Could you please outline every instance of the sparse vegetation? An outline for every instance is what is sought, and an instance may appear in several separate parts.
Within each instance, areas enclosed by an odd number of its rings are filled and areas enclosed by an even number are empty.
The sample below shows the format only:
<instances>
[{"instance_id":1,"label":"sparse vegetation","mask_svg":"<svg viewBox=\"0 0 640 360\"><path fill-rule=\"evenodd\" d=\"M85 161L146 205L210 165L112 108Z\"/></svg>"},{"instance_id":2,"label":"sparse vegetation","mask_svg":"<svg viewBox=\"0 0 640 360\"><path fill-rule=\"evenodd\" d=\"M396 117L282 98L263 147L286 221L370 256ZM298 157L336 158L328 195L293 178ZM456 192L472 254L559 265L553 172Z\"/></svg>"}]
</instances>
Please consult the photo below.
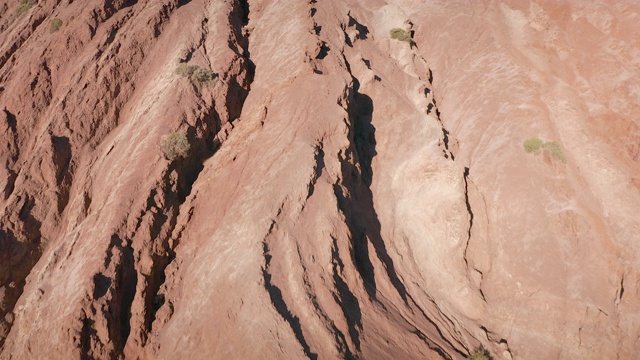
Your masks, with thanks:
<instances>
[{"instance_id":1,"label":"sparse vegetation","mask_svg":"<svg viewBox=\"0 0 640 360\"><path fill-rule=\"evenodd\" d=\"M207 83L211 82L215 80L217 76L211 69L199 68L195 70L191 76L191 80L195 82L200 84Z\"/></svg>"},{"instance_id":2,"label":"sparse vegetation","mask_svg":"<svg viewBox=\"0 0 640 360\"><path fill-rule=\"evenodd\" d=\"M186 77L190 77L199 67L195 65L190 65L186 63L180 63L180 65L176 68L175 73L178 75Z\"/></svg>"},{"instance_id":3,"label":"sparse vegetation","mask_svg":"<svg viewBox=\"0 0 640 360\"><path fill-rule=\"evenodd\" d=\"M55 18L51 20L50 27L50 33L53 33L57 31L61 28L63 23L61 19L57 18Z\"/></svg>"},{"instance_id":4,"label":"sparse vegetation","mask_svg":"<svg viewBox=\"0 0 640 360\"><path fill-rule=\"evenodd\" d=\"M33 7L38 2L35 0L20 0L19 4L18 5L15 10L17 15L20 15L24 13Z\"/></svg>"},{"instance_id":5,"label":"sparse vegetation","mask_svg":"<svg viewBox=\"0 0 640 360\"><path fill-rule=\"evenodd\" d=\"M408 32L400 28L395 28L390 30L390 34L391 38L401 41L411 42L412 38L411 34Z\"/></svg>"},{"instance_id":6,"label":"sparse vegetation","mask_svg":"<svg viewBox=\"0 0 640 360\"><path fill-rule=\"evenodd\" d=\"M543 144L543 149L556 159L561 161L566 164L567 159L560 146L557 142L553 141L551 142L547 142Z\"/></svg>"},{"instance_id":7,"label":"sparse vegetation","mask_svg":"<svg viewBox=\"0 0 640 360\"><path fill-rule=\"evenodd\" d=\"M172 161L179 158L183 158L187 156L190 149L190 144L187 138L185 133L181 132L173 132L166 135L162 138L160 147L164 154L167 159Z\"/></svg>"},{"instance_id":8,"label":"sparse vegetation","mask_svg":"<svg viewBox=\"0 0 640 360\"><path fill-rule=\"evenodd\" d=\"M470 354L468 359L471 360L492 360L492 358L489 352L485 349L481 347L477 349Z\"/></svg>"},{"instance_id":9,"label":"sparse vegetation","mask_svg":"<svg viewBox=\"0 0 640 360\"><path fill-rule=\"evenodd\" d=\"M528 139L524 141L524 148L527 153L538 153L542 147L543 143L544 142L540 139L536 137Z\"/></svg>"},{"instance_id":10,"label":"sparse vegetation","mask_svg":"<svg viewBox=\"0 0 640 360\"><path fill-rule=\"evenodd\" d=\"M212 69L202 68L196 65L190 65L186 63L182 63L176 68L175 72L176 74L191 79L189 80L195 84L200 85L215 83L218 76Z\"/></svg>"},{"instance_id":11,"label":"sparse vegetation","mask_svg":"<svg viewBox=\"0 0 640 360\"><path fill-rule=\"evenodd\" d=\"M560 146L556 141L545 142L535 136L534 138L530 138L524 141L524 149L527 153L531 153L538 154L542 151L547 154L556 159L566 164L567 159Z\"/></svg>"}]
</instances>

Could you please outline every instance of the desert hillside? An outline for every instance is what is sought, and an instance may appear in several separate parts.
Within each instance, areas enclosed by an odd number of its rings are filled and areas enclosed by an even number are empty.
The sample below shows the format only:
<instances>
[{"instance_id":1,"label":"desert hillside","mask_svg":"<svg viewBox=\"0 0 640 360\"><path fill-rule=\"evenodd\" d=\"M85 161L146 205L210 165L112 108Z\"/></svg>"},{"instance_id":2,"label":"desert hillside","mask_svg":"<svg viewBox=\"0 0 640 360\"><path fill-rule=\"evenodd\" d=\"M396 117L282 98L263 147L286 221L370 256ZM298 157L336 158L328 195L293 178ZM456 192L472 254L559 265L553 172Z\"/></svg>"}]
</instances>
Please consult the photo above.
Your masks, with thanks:
<instances>
[{"instance_id":1,"label":"desert hillside","mask_svg":"<svg viewBox=\"0 0 640 360\"><path fill-rule=\"evenodd\" d=\"M640 348L640 6L637 1L577 0L539 1L509 0L0 0L0 359L467 359L637 359Z\"/></svg>"}]
</instances>

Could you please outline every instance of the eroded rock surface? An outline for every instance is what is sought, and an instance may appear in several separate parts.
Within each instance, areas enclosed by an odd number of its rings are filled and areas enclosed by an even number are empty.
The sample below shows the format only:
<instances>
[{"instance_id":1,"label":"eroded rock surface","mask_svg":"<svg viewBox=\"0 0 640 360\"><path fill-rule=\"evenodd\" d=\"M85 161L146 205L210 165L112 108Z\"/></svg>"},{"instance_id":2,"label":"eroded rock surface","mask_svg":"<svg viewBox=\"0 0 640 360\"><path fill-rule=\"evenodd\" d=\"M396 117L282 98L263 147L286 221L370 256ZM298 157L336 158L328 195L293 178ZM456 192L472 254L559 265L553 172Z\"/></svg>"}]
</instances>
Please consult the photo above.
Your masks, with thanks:
<instances>
[{"instance_id":1,"label":"eroded rock surface","mask_svg":"<svg viewBox=\"0 0 640 360\"><path fill-rule=\"evenodd\" d=\"M67 359L345 359L461 359L482 346L496 359L632 358L639 351L640 131L640 45L637 34L640 8L632 2L495 2L318 0L305 1L231 0L45 1L36 2L0 1L0 334L0 359L62 358ZM185 132L191 146L187 157L169 161L159 148L164 134ZM414 35L411 42L392 40L388 32L398 27ZM529 138L541 138L546 147L528 154L522 144ZM204 70L200 77L184 75L187 65ZM50 25L55 18L63 23L57 31Z\"/></svg>"}]
</instances>

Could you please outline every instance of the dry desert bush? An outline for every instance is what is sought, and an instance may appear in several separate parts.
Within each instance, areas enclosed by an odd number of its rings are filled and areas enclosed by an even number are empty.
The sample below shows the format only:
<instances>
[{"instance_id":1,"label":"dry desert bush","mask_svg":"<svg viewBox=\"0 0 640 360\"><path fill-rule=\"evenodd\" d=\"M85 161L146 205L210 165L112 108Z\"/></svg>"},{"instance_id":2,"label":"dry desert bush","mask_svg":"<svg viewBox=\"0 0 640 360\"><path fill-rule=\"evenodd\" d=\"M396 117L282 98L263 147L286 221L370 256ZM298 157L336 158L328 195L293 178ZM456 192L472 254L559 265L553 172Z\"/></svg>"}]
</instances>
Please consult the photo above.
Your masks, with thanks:
<instances>
[{"instance_id":1,"label":"dry desert bush","mask_svg":"<svg viewBox=\"0 0 640 360\"><path fill-rule=\"evenodd\" d=\"M183 158L187 156L190 149L190 144L187 138L185 133L177 131L179 132L173 132L162 137L161 144L161 149L167 159L172 161L179 158Z\"/></svg>"}]
</instances>

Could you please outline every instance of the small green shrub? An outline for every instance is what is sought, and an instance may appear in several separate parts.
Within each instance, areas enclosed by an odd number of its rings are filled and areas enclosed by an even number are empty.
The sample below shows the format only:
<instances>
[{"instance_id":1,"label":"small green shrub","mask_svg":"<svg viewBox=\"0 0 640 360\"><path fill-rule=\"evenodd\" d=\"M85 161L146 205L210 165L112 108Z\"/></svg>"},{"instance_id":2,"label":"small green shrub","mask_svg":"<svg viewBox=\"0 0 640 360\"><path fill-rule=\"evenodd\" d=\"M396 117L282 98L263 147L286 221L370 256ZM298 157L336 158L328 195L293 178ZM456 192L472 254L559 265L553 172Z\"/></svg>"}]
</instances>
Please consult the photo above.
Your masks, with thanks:
<instances>
[{"instance_id":1,"label":"small green shrub","mask_svg":"<svg viewBox=\"0 0 640 360\"><path fill-rule=\"evenodd\" d=\"M492 360L492 358L489 352L485 349L481 347L477 349L470 354L468 358L470 360Z\"/></svg>"},{"instance_id":2,"label":"small green shrub","mask_svg":"<svg viewBox=\"0 0 640 360\"><path fill-rule=\"evenodd\" d=\"M524 145L524 149L527 153L531 153L538 154L542 151L547 154L560 161L566 164L567 159L560 146L556 141L545 142L538 138L535 137L525 140Z\"/></svg>"},{"instance_id":3,"label":"small green shrub","mask_svg":"<svg viewBox=\"0 0 640 360\"><path fill-rule=\"evenodd\" d=\"M184 63L182 63L176 68L175 73L178 75L186 77L190 77L198 68L199 67L195 65L191 65Z\"/></svg>"},{"instance_id":4,"label":"small green shrub","mask_svg":"<svg viewBox=\"0 0 640 360\"><path fill-rule=\"evenodd\" d=\"M61 19L57 18L55 18L51 20L50 27L50 33L53 33L59 30L61 27L63 23Z\"/></svg>"},{"instance_id":5,"label":"small green shrub","mask_svg":"<svg viewBox=\"0 0 640 360\"><path fill-rule=\"evenodd\" d=\"M175 73L178 75L189 78L192 83L200 85L212 83L216 81L218 75L210 69L202 68L196 65L191 65L184 63L182 63L176 68Z\"/></svg>"},{"instance_id":6,"label":"small green shrub","mask_svg":"<svg viewBox=\"0 0 640 360\"><path fill-rule=\"evenodd\" d=\"M164 154L167 159L172 161L179 158L183 158L187 156L190 149L190 144L187 138L185 133L181 132L173 132L162 137L161 143L160 147Z\"/></svg>"},{"instance_id":7,"label":"small green shrub","mask_svg":"<svg viewBox=\"0 0 640 360\"><path fill-rule=\"evenodd\" d=\"M536 137L528 139L524 141L524 148L527 153L530 153L535 152L535 153L539 152L541 148L543 145L543 141L540 139Z\"/></svg>"},{"instance_id":8,"label":"small green shrub","mask_svg":"<svg viewBox=\"0 0 640 360\"><path fill-rule=\"evenodd\" d=\"M36 0L20 0L19 4L16 8L15 10L17 15L20 15L24 13L33 7L37 2Z\"/></svg>"},{"instance_id":9,"label":"small green shrub","mask_svg":"<svg viewBox=\"0 0 640 360\"><path fill-rule=\"evenodd\" d=\"M553 157L558 160L563 161L561 162L566 163L567 159L560 146L557 142L553 141L551 142L547 142L543 144L543 149Z\"/></svg>"},{"instance_id":10,"label":"small green shrub","mask_svg":"<svg viewBox=\"0 0 640 360\"><path fill-rule=\"evenodd\" d=\"M412 39L411 34L404 30L400 28L395 28L390 30L390 34L391 38L401 41L403 41L410 42Z\"/></svg>"},{"instance_id":11,"label":"small green shrub","mask_svg":"<svg viewBox=\"0 0 640 360\"><path fill-rule=\"evenodd\" d=\"M211 69L197 68L193 73L190 78L194 82L201 84L207 83L211 82L215 80L217 76Z\"/></svg>"}]
</instances>

